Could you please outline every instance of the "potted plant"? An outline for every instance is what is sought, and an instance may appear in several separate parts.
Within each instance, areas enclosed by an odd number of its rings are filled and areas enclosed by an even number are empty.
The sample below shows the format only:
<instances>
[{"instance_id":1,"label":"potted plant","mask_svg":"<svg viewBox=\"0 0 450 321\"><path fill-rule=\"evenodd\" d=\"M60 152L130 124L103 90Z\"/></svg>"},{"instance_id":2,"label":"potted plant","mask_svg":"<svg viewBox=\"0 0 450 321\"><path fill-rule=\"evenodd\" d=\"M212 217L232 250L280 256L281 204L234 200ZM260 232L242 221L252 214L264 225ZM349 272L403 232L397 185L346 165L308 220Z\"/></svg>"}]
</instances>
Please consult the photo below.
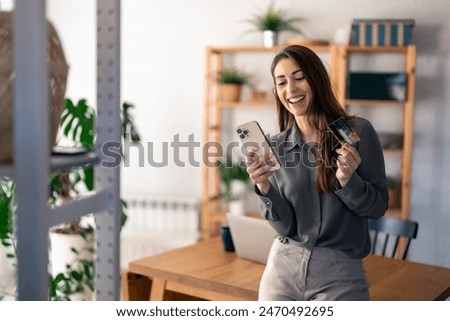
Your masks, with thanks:
<instances>
[{"instance_id":1,"label":"potted plant","mask_svg":"<svg viewBox=\"0 0 450 321\"><path fill-rule=\"evenodd\" d=\"M61 300L67 299L74 300L88 300L92 295L94 288L94 261L94 227L79 220L53 228L50 232L50 241L52 249L51 261L52 269L51 297ZM93 149L95 140L95 110L87 104L86 100L80 99L76 105L69 99L65 100L65 109L61 117L61 133L76 145L83 147L87 150ZM94 173L92 167L73 170L69 173L55 173L50 181L53 193L50 201L57 202L64 202L77 195L80 191L94 191ZM123 103L121 107L121 132L123 138L129 138L133 142L139 142L140 138L130 111L134 106L128 103ZM122 227L127 219L125 212L127 204L122 200ZM68 258L60 263L58 263L63 257Z\"/></svg>"},{"instance_id":2,"label":"potted plant","mask_svg":"<svg viewBox=\"0 0 450 321\"><path fill-rule=\"evenodd\" d=\"M398 197L399 193L399 188L397 180L395 180L395 178L388 176L387 179L388 190L389 196L389 201L388 208L392 209L393 208L397 208L399 205L399 201Z\"/></svg>"},{"instance_id":3,"label":"potted plant","mask_svg":"<svg viewBox=\"0 0 450 321\"><path fill-rule=\"evenodd\" d=\"M79 220L50 229L50 261L52 268L50 275L50 289L49 296L51 300L86 300L91 298L94 287L94 227ZM95 138L95 110L87 104L83 98L76 105L69 99L65 99L65 109L61 117L61 131L63 136L72 141L75 145L83 147L87 150L93 149ZM94 191L94 174L92 168L82 168L66 172L50 174L49 179L49 184L51 188L49 203L58 204L77 196L81 191ZM15 230L14 225L15 209L14 194L14 183L9 180L0 180L0 241L5 248L13 250L7 253L7 257L13 260L14 267L16 254L14 243ZM128 103L122 103L121 119L122 138L129 137L133 143L141 140L137 131L130 111L134 106ZM127 204L122 200L122 227L125 223ZM69 257L65 261L58 263L60 257ZM60 239L64 240L65 244L61 245ZM57 251L57 248L62 249L62 252ZM9 295L15 296L14 292Z\"/></svg>"},{"instance_id":4,"label":"potted plant","mask_svg":"<svg viewBox=\"0 0 450 321\"><path fill-rule=\"evenodd\" d=\"M222 101L230 102L234 102L239 101L241 96L242 86L248 84L248 76L235 68L227 68L229 69L224 69L219 72L218 80L221 84L221 97Z\"/></svg>"},{"instance_id":5,"label":"potted plant","mask_svg":"<svg viewBox=\"0 0 450 321\"><path fill-rule=\"evenodd\" d=\"M272 47L278 44L278 36L281 31L289 31L297 33L303 35L303 32L299 28L295 27L295 23L304 19L298 17L294 17L288 18L286 12L281 10L275 10L273 1L266 10L261 13L255 15L248 21L251 23L259 30L263 32L263 43L264 47Z\"/></svg>"},{"instance_id":6,"label":"potted plant","mask_svg":"<svg viewBox=\"0 0 450 321\"><path fill-rule=\"evenodd\" d=\"M15 185L13 181L9 180L0 180L0 241L4 250L2 254L5 259L11 262L9 265L5 260L1 270L1 275L7 280L15 279L15 256L16 250L15 237ZM12 285L5 282L0 282L0 301L8 297L15 298L15 290L11 288Z\"/></svg>"},{"instance_id":7,"label":"potted plant","mask_svg":"<svg viewBox=\"0 0 450 321\"><path fill-rule=\"evenodd\" d=\"M245 168L239 164L232 161L231 157L227 157L225 161L226 162L222 162L219 168L220 172L221 181L223 185L223 191L222 196L227 202L228 208L230 213L243 215L245 212L245 206L244 199L248 192L249 188L249 184L250 180Z\"/></svg>"}]
</instances>

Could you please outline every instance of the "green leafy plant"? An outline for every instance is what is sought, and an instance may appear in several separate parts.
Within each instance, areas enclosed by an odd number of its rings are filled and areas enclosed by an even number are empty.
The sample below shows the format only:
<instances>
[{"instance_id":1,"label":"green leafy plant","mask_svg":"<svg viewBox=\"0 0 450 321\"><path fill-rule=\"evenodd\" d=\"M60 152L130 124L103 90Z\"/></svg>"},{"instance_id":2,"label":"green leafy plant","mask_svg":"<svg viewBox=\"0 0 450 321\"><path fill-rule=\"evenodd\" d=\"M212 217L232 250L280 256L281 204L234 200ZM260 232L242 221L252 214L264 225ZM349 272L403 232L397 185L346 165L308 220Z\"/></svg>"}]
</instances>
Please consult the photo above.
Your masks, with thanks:
<instances>
[{"instance_id":1,"label":"green leafy plant","mask_svg":"<svg viewBox=\"0 0 450 321\"><path fill-rule=\"evenodd\" d=\"M15 198L15 185L13 181L9 180L0 180L0 241L2 245L7 251L6 256L14 267L16 266L16 254L15 231L15 211L16 207ZM14 297L15 293L7 293L5 284L0 284L0 301L4 299L6 295Z\"/></svg>"},{"instance_id":2,"label":"green leafy plant","mask_svg":"<svg viewBox=\"0 0 450 321\"><path fill-rule=\"evenodd\" d=\"M66 265L66 272L58 274L54 277L50 276L50 288L49 295L51 300L70 300L71 295L83 292L86 287L93 292L94 286L94 260L83 259L85 252L93 253L94 249L90 241L95 229L91 226L82 226L79 220L58 226L57 232L80 235L86 243L81 249L73 248L69 249L76 255L74 261ZM87 104L85 99L80 99L76 105L69 99L65 100L65 109L61 117L60 128L63 136L70 140L77 146L92 150L95 142L95 110ZM65 172L53 173L49 175L49 184L50 188L49 205L58 202L63 202L77 196L80 190L94 191L94 173L92 168L81 168ZM7 257L13 260L15 266L16 251L15 242L15 183L10 180L0 180L0 241L3 246L13 250L7 253ZM131 142L140 142L140 136L135 125L131 112L134 105L123 102L121 112L121 122L122 138L131 138ZM121 224L124 225L127 219L127 203L121 199L122 209ZM4 297L4 293L0 291L0 300Z\"/></svg>"},{"instance_id":3,"label":"green leafy plant","mask_svg":"<svg viewBox=\"0 0 450 321\"><path fill-rule=\"evenodd\" d=\"M80 99L76 105L69 99L65 99L65 108L61 116L60 123L63 134L77 144L89 150L94 148L94 140L95 112L93 108L88 105L85 99Z\"/></svg>"},{"instance_id":4,"label":"green leafy plant","mask_svg":"<svg viewBox=\"0 0 450 321\"><path fill-rule=\"evenodd\" d=\"M71 246L70 250L76 255L73 261L66 265L66 269L64 273L59 273L55 276L50 278L50 288L49 295L51 300L56 301L70 301L72 296L75 294L80 294L85 292L86 288L94 292L94 275L95 271L94 266L94 260L83 258L85 252L93 254L94 250L91 237L95 231L90 226L86 228L77 228L77 232L84 241L84 246L80 249Z\"/></svg>"},{"instance_id":5,"label":"green leafy plant","mask_svg":"<svg viewBox=\"0 0 450 321\"><path fill-rule=\"evenodd\" d=\"M133 115L132 117L131 111L134 107L134 105L126 102L125 101L122 105L121 114L121 119L122 125L121 123L122 131L122 136L125 140L129 137L131 138L131 142L140 142L141 138L135 125Z\"/></svg>"},{"instance_id":6,"label":"green leafy plant","mask_svg":"<svg viewBox=\"0 0 450 321\"><path fill-rule=\"evenodd\" d=\"M248 22L252 23L258 30L263 31L269 30L274 31L290 31L298 33L303 35L303 32L299 28L295 27L295 23L303 20L303 18L298 17L294 17L288 18L286 12L282 10L276 10L274 7L274 3L272 2L267 9L260 13L254 15L252 19L248 20Z\"/></svg>"},{"instance_id":7,"label":"green leafy plant","mask_svg":"<svg viewBox=\"0 0 450 321\"><path fill-rule=\"evenodd\" d=\"M225 161L220 164L219 168L221 180L223 184L224 188L222 195L225 199L229 201L233 201L238 199L241 197L238 195L234 195L231 189L231 184L233 180L238 180L243 182L248 185L250 181L250 179L246 169L239 164L232 161L231 157L227 157Z\"/></svg>"},{"instance_id":8,"label":"green leafy plant","mask_svg":"<svg viewBox=\"0 0 450 321\"><path fill-rule=\"evenodd\" d=\"M387 179L387 184L389 189L393 189L397 188L398 184L395 178L388 176Z\"/></svg>"},{"instance_id":9,"label":"green leafy plant","mask_svg":"<svg viewBox=\"0 0 450 321\"><path fill-rule=\"evenodd\" d=\"M93 108L88 105L85 99L80 99L76 105L69 99L66 99L66 107L62 115L60 123L62 132L64 136L72 141L77 145L89 149L93 149L95 141L95 112ZM72 264L68 265L66 271L51 279L50 297L54 300L66 300L70 298L70 295L83 292L85 287L93 291L94 283L94 264L92 260L81 259L80 250L71 247L71 251L76 254L76 259ZM50 184L52 191L50 200L55 201L59 199L66 200L78 194L77 186L82 185L85 190L94 191L94 176L93 167L71 170L73 171L66 173L57 173L51 176L50 180ZM140 142L140 136L135 125L130 111L135 105L128 103L123 103L121 107L121 134L122 138L131 138L131 142ZM64 224L57 230L61 233L74 234L79 234L86 242L88 239L87 235L91 235L95 232L92 226L84 227L80 225L80 220ZM124 225L127 219L126 209L128 204L123 200L121 200L122 207L121 224ZM94 251L90 245L83 251Z\"/></svg>"},{"instance_id":10,"label":"green leafy plant","mask_svg":"<svg viewBox=\"0 0 450 321\"><path fill-rule=\"evenodd\" d=\"M14 239L15 231L15 185L13 181L9 180L0 180L0 239L1 243L5 248L9 248L13 250L13 251L7 254L7 258L15 258L15 237Z\"/></svg>"},{"instance_id":11,"label":"green leafy plant","mask_svg":"<svg viewBox=\"0 0 450 321\"><path fill-rule=\"evenodd\" d=\"M225 84L248 84L249 82L249 77L245 74L234 68L230 68L228 69L224 69L219 72L219 82Z\"/></svg>"},{"instance_id":12,"label":"green leafy plant","mask_svg":"<svg viewBox=\"0 0 450 321\"><path fill-rule=\"evenodd\" d=\"M76 105L69 99L65 99L65 109L61 117L60 125L62 134L76 145L91 150L94 148L95 138L95 109L88 105L85 99L80 99ZM79 184L83 185L86 190L90 191L94 191L94 173L92 167L73 170L71 173L57 173L50 177L50 184L52 187L52 196L54 201L57 198L69 198L74 194L78 193L76 187ZM131 111L135 105L125 102L121 105L121 134L122 138L130 138L132 142L139 142L141 138L136 127ZM125 216L126 202L122 201L122 214ZM126 222L126 218L122 217L122 222Z\"/></svg>"}]
</instances>

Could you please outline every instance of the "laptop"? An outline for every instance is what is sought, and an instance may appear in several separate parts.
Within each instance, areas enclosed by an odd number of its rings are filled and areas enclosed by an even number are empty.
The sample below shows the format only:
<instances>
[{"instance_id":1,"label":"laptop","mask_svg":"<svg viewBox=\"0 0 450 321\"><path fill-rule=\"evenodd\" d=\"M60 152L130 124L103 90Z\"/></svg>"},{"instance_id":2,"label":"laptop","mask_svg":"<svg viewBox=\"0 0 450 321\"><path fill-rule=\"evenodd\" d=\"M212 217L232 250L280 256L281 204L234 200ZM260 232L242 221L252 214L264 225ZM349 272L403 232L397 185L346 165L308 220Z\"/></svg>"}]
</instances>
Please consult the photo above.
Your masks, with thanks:
<instances>
[{"instance_id":1,"label":"laptop","mask_svg":"<svg viewBox=\"0 0 450 321\"><path fill-rule=\"evenodd\" d=\"M248 216L232 214L228 213L227 216L228 223L235 250L238 257L259 263L266 264L272 244L277 234L273 228L269 224L266 220Z\"/></svg>"}]
</instances>

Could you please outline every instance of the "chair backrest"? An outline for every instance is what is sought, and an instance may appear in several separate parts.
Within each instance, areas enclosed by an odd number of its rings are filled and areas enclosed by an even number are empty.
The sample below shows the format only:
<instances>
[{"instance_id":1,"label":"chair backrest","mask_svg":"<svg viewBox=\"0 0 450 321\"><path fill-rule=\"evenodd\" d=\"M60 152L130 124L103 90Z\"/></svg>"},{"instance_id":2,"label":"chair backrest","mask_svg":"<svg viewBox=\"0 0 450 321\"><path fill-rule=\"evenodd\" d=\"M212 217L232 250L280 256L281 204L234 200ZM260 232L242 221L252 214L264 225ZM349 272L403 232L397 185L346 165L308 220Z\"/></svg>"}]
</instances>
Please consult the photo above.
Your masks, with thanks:
<instances>
[{"instance_id":1,"label":"chair backrest","mask_svg":"<svg viewBox=\"0 0 450 321\"><path fill-rule=\"evenodd\" d=\"M374 232L372 243L372 254L376 254L377 241L379 241L379 238L384 237L381 243L382 247L381 255L386 256L386 252L389 240L394 240L392 250L390 257L394 258L396 254L399 243L399 239L403 236L406 240L406 244L401 255L401 260L406 258L411 240L417 238L418 227L418 223L410 220L404 220L392 217L383 217L377 220L369 219L369 230Z\"/></svg>"}]
</instances>

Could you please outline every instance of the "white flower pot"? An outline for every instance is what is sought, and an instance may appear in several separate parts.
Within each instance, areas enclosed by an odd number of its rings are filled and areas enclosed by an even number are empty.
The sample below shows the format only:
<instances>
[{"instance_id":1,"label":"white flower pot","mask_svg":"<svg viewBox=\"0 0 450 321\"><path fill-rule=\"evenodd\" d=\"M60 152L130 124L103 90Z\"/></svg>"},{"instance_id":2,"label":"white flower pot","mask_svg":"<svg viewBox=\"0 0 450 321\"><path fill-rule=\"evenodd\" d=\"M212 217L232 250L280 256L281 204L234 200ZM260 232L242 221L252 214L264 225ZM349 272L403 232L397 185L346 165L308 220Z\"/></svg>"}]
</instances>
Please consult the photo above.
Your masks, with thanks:
<instances>
[{"instance_id":1,"label":"white flower pot","mask_svg":"<svg viewBox=\"0 0 450 321\"><path fill-rule=\"evenodd\" d=\"M278 31L266 30L264 31L263 32L263 43L264 47L268 47L268 48L276 46L278 43L278 36L279 32Z\"/></svg>"},{"instance_id":2,"label":"white flower pot","mask_svg":"<svg viewBox=\"0 0 450 321\"><path fill-rule=\"evenodd\" d=\"M246 183L240 180L232 180L230 183L230 189L231 195L241 198L244 197L247 192L247 187Z\"/></svg>"},{"instance_id":3,"label":"white flower pot","mask_svg":"<svg viewBox=\"0 0 450 321\"><path fill-rule=\"evenodd\" d=\"M88 234L88 245L86 242L79 234L66 234L50 231L49 235L51 247L50 252L49 259L51 266L51 273L53 277L60 273L64 273L66 270L66 265L74 263L77 259L82 259L93 260L95 256L91 252L84 250L87 246L93 247L93 236ZM93 300L93 293L88 288L84 293L76 294L69 297L73 301L86 301ZM71 248L75 248L80 252L79 256L72 252Z\"/></svg>"},{"instance_id":4,"label":"white flower pot","mask_svg":"<svg viewBox=\"0 0 450 321\"><path fill-rule=\"evenodd\" d=\"M4 301L16 300L13 294L17 293L16 292L16 270L13 265L15 261L6 257L6 255L13 252L12 248L6 248L0 245L0 295L5 294ZM7 294L1 292L4 290Z\"/></svg>"},{"instance_id":5,"label":"white flower pot","mask_svg":"<svg viewBox=\"0 0 450 321\"><path fill-rule=\"evenodd\" d=\"M231 201L228 204L229 209L229 213L232 215L245 215L245 203L243 199L239 199L241 200Z\"/></svg>"}]
</instances>

